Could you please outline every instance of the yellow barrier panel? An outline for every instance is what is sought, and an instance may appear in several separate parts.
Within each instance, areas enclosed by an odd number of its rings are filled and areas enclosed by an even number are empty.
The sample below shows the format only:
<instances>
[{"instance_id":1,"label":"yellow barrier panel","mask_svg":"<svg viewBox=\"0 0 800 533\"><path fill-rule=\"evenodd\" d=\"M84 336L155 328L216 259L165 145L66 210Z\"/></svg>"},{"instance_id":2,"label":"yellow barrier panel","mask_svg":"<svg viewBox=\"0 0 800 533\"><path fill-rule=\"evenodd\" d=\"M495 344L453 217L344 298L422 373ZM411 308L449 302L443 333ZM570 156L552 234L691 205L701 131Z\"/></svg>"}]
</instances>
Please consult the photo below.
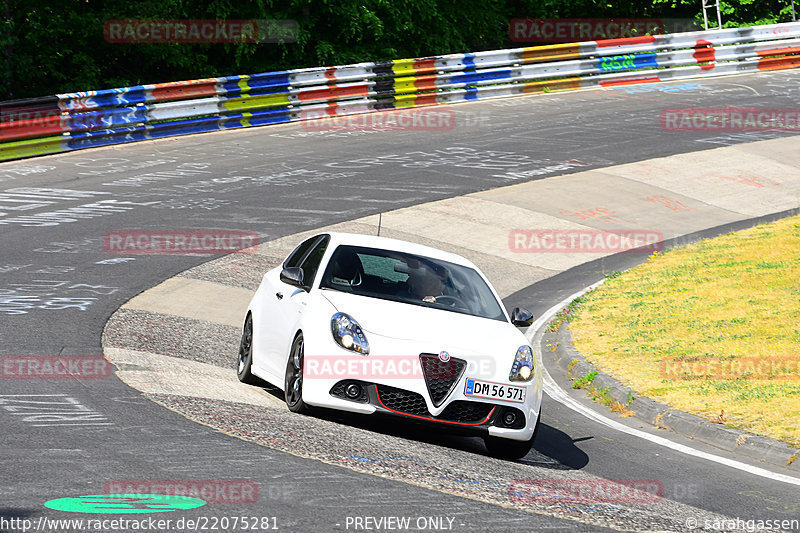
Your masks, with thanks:
<instances>
[{"instance_id":1,"label":"yellow barrier panel","mask_svg":"<svg viewBox=\"0 0 800 533\"><path fill-rule=\"evenodd\" d=\"M55 136L4 143L0 144L0 161L56 153L63 151L61 144L64 137L60 135Z\"/></svg>"}]
</instances>

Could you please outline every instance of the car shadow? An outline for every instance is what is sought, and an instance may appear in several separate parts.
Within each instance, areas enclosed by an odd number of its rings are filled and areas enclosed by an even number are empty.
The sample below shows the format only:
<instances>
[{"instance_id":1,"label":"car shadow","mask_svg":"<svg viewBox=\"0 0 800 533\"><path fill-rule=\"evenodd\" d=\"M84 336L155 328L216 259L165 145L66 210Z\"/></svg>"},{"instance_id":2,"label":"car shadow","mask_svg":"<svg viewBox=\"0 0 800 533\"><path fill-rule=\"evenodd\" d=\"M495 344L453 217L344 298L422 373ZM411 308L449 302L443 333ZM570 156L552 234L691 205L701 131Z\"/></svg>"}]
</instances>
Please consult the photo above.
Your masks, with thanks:
<instances>
[{"instance_id":1,"label":"car shadow","mask_svg":"<svg viewBox=\"0 0 800 533\"><path fill-rule=\"evenodd\" d=\"M588 455L574 444L594 437L586 437L574 439L560 430L541 422L539 432L533 446L535 450L548 457L560 464L571 469L580 469L587 465L589 461ZM546 421L546 413L542 418Z\"/></svg>"},{"instance_id":2,"label":"car shadow","mask_svg":"<svg viewBox=\"0 0 800 533\"><path fill-rule=\"evenodd\" d=\"M8 507L0 507L0 523L12 526L7 529L1 525L0 526L0 533L10 532L18 529L21 531L32 528L34 524L25 522L30 521L35 514L31 509Z\"/></svg>"},{"instance_id":3,"label":"car shadow","mask_svg":"<svg viewBox=\"0 0 800 533\"><path fill-rule=\"evenodd\" d=\"M488 453L481 437L461 435L453 432L453 428L441 429L434 426L390 415L362 415L327 409L314 408L311 416L335 423L356 427L363 430L404 439L441 446L486 456ZM553 469L582 469L589 461L588 455L574 444L592 437L574 439L560 430L547 424L545 414L531 452L518 462ZM273 386L268 386L263 389L279 400L284 401L283 392Z\"/></svg>"}]
</instances>

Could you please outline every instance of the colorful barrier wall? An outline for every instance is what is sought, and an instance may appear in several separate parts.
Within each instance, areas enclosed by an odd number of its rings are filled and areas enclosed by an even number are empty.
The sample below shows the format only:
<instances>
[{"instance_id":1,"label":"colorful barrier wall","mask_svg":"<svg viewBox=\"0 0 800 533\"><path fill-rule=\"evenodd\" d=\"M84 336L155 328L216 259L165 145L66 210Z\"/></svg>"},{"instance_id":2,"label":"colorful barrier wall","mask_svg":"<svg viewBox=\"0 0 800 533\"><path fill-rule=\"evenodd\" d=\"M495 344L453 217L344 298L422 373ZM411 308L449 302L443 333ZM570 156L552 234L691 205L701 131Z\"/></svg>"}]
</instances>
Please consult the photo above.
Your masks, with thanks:
<instances>
[{"instance_id":1,"label":"colorful barrier wall","mask_svg":"<svg viewBox=\"0 0 800 533\"><path fill-rule=\"evenodd\" d=\"M800 67L800 23L781 24L563 44L317 68L300 69L65 94L33 99L0 102L0 161L163 137L411 107L445 104L552 91L634 84Z\"/></svg>"}]
</instances>

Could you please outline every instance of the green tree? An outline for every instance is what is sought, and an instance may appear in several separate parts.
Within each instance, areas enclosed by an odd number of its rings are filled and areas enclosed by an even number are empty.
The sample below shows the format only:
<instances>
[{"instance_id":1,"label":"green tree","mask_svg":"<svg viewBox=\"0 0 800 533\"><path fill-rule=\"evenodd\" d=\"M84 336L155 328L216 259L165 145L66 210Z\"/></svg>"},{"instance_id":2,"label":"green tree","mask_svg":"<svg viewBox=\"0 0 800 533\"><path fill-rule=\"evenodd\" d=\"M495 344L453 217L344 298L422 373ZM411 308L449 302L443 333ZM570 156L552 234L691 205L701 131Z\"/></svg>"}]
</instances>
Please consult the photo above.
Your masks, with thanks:
<instances>
[{"instance_id":1,"label":"green tree","mask_svg":"<svg viewBox=\"0 0 800 533\"><path fill-rule=\"evenodd\" d=\"M315 0L57 0L0 0L0 98L10 99L142 84L309 67L476 51L519 46L508 39L508 22L514 18L701 18L699 0ZM104 23L117 19L286 19L298 22L297 41L278 43L109 43L103 36ZM722 5L724 26L768 23L791 20L790 0L723 0Z\"/></svg>"}]
</instances>

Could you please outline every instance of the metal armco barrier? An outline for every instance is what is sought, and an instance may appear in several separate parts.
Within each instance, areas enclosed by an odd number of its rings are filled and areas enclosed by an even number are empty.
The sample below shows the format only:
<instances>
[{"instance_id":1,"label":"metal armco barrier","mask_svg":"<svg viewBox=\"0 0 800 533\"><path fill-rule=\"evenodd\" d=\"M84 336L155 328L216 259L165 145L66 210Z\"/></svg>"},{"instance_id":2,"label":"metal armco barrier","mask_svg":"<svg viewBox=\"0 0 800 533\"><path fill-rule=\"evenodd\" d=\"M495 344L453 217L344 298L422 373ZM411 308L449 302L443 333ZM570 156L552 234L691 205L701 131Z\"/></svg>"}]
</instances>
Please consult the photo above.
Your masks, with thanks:
<instances>
[{"instance_id":1,"label":"metal armco barrier","mask_svg":"<svg viewBox=\"0 0 800 533\"><path fill-rule=\"evenodd\" d=\"M800 67L800 23L783 24L583 42L328 67L301 69L65 94L40 98L0 102L0 161L163 137L388 110L583 88L615 86Z\"/></svg>"}]
</instances>

